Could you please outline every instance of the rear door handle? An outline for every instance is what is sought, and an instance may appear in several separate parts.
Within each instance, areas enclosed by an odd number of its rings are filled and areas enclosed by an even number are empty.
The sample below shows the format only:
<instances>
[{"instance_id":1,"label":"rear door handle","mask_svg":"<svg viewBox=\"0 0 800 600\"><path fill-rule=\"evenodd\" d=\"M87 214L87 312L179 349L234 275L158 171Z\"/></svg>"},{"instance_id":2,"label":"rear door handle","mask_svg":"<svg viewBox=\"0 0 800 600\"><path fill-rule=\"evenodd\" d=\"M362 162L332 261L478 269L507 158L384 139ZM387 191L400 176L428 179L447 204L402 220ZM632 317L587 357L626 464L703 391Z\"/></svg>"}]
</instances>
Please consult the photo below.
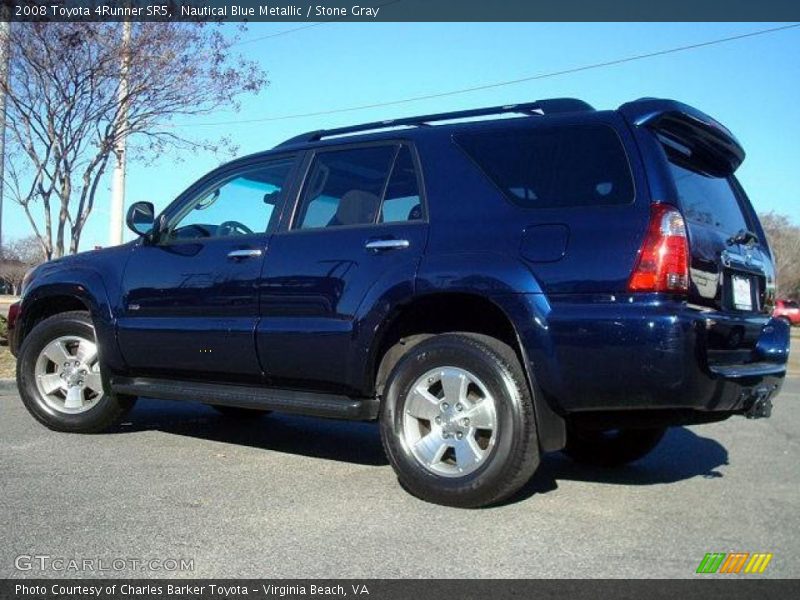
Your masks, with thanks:
<instances>
[{"instance_id":1,"label":"rear door handle","mask_svg":"<svg viewBox=\"0 0 800 600\"><path fill-rule=\"evenodd\" d=\"M264 252L260 249L237 249L239 250L234 250L228 253L227 256L229 259L238 260L248 258L253 258L261 256Z\"/></svg>"},{"instance_id":2,"label":"rear door handle","mask_svg":"<svg viewBox=\"0 0 800 600\"><path fill-rule=\"evenodd\" d=\"M365 245L365 249L379 251L397 249L407 249L410 245L410 241L403 239L377 239L367 241Z\"/></svg>"}]
</instances>

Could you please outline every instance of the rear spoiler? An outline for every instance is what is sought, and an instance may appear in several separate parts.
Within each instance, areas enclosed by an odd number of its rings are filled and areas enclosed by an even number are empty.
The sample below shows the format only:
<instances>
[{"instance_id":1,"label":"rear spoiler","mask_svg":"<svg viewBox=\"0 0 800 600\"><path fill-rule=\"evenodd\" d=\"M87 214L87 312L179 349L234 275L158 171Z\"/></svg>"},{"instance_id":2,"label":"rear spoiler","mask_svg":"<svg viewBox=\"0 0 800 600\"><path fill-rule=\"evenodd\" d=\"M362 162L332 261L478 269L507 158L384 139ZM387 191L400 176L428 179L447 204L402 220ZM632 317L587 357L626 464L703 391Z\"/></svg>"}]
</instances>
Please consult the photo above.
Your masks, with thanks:
<instances>
[{"instance_id":1,"label":"rear spoiler","mask_svg":"<svg viewBox=\"0 0 800 600\"><path fill-rule=\"evenodd\" d=\"M712 174L720 176L729 176L738 168L745 158L745 152L740 143L728 129L706 114L690 106L671 100L644 98L621 105L618 110L633 126L649 128L662 136L680 144L690 150L693 162Z\"/></svg>"}]
</instances>

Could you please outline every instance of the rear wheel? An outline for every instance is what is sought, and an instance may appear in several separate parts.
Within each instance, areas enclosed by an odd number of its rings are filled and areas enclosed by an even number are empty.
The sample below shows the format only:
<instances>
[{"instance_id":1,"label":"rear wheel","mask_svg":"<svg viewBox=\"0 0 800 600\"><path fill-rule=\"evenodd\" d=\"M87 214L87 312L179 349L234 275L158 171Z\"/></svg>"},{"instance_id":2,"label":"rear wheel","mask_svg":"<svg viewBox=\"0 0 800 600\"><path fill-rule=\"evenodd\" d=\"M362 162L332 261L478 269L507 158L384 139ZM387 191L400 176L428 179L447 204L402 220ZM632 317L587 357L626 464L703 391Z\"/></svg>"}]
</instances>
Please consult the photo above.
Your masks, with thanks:
<instances>
[{"instance_id":1,"label":"rear wheel","mask_svg":"<svg viewBox=\"0 0 800 600\"><path fill-rule=\"evenodd\" d=\"M637 460L645 456L655 448L666 432L667 428L627 429L622 429L598 431L582 429L571 427L568 431L567 442L564 452L577 462L598 466L611 467L623 465Z\"/></svg>"},{"instance_id":2,"label":"rear wheel","mask_svg":"<svg viewBox=\"0 0 800 600\"><path fill-rule=\"evenodd\" d=\"M135 404L135 398L113 394L105 388L94 328L88 312L76 311L54 315L37 324L22 344L17 365L17 380L21 398L29 412L38 420L49 428L59 431L90 433L104 430L117 422Z\"/></svg>"},{"instance_id":3,"label":"rear wheel","mask_svg":"<svg viewBox=\"0 0 800 600\"><path fill-rule=\"evenodd\" d=\"M397 364L387 380L381 411L381 436L386 453L402 484L417 497L436 503L461 507L478 507L498 502L511 495L529 480L539 463L539 455L531 394L519 361L511 348L493 338L466 333L437 335L415 345Z\"/></svg>"}]
</instances>

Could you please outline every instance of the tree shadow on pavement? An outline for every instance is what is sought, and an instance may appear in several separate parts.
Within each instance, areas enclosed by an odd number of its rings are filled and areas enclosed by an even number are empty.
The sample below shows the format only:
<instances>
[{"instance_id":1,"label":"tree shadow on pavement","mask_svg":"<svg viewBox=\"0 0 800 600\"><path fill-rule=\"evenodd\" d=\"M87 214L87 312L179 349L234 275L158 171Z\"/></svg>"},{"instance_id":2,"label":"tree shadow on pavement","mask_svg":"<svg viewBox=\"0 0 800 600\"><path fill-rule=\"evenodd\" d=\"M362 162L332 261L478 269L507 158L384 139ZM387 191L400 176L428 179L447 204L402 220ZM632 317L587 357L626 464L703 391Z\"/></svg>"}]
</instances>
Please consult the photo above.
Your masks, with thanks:
<instances>
[{"instance_id":1,"label":"tree shadow on pavement","mask_svg":"<svg viewBox=\"0 0 800 600\"><path fill-rule=\"evenodd\" d=\"M508 502L518 502L535 494L544 493L557 489L557 480L569 480L621 485L648 485L673 483L695 477L716 478L724 476L717 468L728 464L728 453L725 447L715 440L700 436L685 427L670 428L656 449L641 459L628 465L612 468L607 468L578 464L560 452L545 455L539 468L533 478Z\"/></svg>"}]
</instances>

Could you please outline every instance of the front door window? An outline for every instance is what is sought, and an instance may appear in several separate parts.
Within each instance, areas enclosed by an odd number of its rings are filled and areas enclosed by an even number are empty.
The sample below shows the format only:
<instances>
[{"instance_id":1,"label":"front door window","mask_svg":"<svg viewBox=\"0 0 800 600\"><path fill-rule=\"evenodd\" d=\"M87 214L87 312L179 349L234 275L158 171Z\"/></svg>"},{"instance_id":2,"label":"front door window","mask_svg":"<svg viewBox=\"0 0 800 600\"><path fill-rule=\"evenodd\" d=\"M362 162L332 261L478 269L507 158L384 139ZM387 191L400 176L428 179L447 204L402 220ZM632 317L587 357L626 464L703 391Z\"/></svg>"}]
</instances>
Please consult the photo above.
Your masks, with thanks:
<instances>
[{"instance_id":1,"label":"front door window","mask_svg":"<svg viewBox=\"0 0 800 600\"><path fill-rule=\"evenodd\" d=\"M256 234L263 234L272 230L277 220L282 192L294 159L286 159L263 164L259 166L246 168L211 185L186 204L171 220L162 236L162 243L189 240L228 238Z\"/></svg>"}]
</instances>

